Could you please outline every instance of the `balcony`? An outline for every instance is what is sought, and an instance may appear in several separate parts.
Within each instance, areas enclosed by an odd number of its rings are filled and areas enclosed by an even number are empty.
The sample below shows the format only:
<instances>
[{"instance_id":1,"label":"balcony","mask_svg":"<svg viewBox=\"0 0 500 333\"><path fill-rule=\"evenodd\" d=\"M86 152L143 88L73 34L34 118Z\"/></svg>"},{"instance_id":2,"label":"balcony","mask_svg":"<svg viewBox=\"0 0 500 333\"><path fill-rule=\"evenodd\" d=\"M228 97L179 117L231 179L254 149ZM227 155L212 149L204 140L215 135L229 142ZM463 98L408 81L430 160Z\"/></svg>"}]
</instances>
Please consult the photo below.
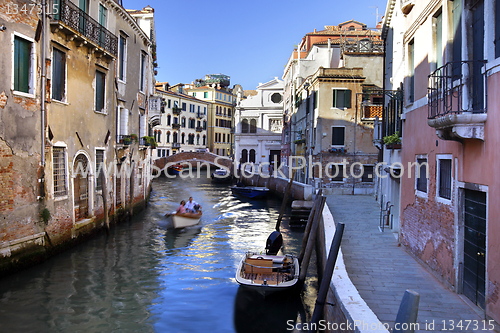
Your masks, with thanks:
<instances>
[{"instance_id":1,"label":"balcony","mask_svg":"<svg viewBox=\"0 0 500 333\"><path fill-rule=\"evenodd\" d=\"M173 123L172 126L173 129L180 129L180 124L178 123Z\"/></svg>"},{"instance_id":2,"label":"balcony","mask_svg":"<svg viewBox=\"0 0 500 333\"><path fill-rule=\"evenodd\" d=\"M200 113L197 113L196 118L198 119L202 119L203 117L204 116Z\"/></svg>"},{"instance_id":3,"label":"balcony","mask_svg":"<svg viewBox=\"0 0 500 333\"><path fill-rule=\"evenodd\" d=\"M176 107L175 106L172 110L173 114L176 115L180 115L182 111L182 108Z\"/></svg>"},{"instance_id":4,"label":"balcony","mask_svg":"<svg viewBox=\"0 0 500 333\"><path fill-rule=\"evenodd\" d=\"M196 132L202 132L203 131L203 127L199 126L197 127L196 128Z\"/></svg>"},{"instance_id":5,"label":"balcony","mask_svg":"<svg viewBox=\"0 0 500 333\"><path fill-rule=\"evenodd\" d=\"M172 143L172 148L174 148L178 149L182 146L180 145L182 144L176 142Z\"/></svg>"},{"instance_id":6,"label":"balcony","mask_svg":"<svg viewBox=\"0 0 500 333\"><path fill-rule=\"evenodd\" d=\"M444 140L451 140L461 142L465 139L478 139L484 141L484 124L487 119L487 105L485 97L487 90L487 84L486 75L481 71L486 61L460 61L456 62L451 62L439 68L429 76L428 99L428 125L436 129L436 133L438 137Z\"/></svg>"},{"instance_id":7,"label":"balcony","mask_svg":"<svg viewBox=\"0 0 500 333\"><path fill-rule=\"evenodd\" d=\"M111 58L117 56L118 52L118 40L116 36L96 21L72 2L68 0L58 0L52 2L52 5L59 5L59 12L53 16L51 22L52 32L60 31L64 33L68 36L68 40L76 40L80 47L84 45Z\"/></svg>"},{"instance_id":8,"label":"balcony","mask_svg":"<svg viewBox=\"0 0 500 333\"><path fill-rule=\"evenodd\" d=\"M377 117L381 119L382 119L383 115L383 105L364 105L362 106L363 110L363 113L364 119L374 119Z\"/></svg>"},{"instance_id":9,"label":"balcony","mask_svg":"<svg viewBox=\"0 0 500 333\"><path fill-rule=\"evenodd\" d=\"M130 145L133 141L133 140L131 135L117 135L117 143L119 144L126 145Z\"/></svg>"}]
</instances>

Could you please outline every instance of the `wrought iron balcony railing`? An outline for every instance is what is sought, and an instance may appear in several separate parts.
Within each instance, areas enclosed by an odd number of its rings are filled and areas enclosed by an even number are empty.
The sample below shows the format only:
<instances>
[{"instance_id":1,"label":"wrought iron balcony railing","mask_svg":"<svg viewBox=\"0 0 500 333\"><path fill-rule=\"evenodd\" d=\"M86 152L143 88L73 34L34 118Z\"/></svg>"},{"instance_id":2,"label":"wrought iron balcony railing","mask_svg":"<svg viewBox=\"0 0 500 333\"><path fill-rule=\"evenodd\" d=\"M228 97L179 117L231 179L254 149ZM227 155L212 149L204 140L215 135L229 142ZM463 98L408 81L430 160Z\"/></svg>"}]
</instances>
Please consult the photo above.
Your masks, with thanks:
<instances>
[{"instance_id":1,"label":"wrought iron balcony railing","mask_svg":"<svg viewBox=\"0 0 500 333\"><path fill-rule=\"evenodd\" d=\"M129 145L133 142L133 139L131 135L117 135L117 142L118 144Z\"/></svg>"},{"instance_id":2,"label":"wrought iron balcony railing","mask_svg":"<svg viewBox=\"0 0 500 333\"><path fill-rule=\"evenodd\" d=\"M203 127L199 126L197 127L196 128L196 132L202 132L203 131Z\"/></svg>"},{"instance_id":3,"label":"wrought iron balcony railing","mask_svg":"<svg viewBox=\"0 0 500 333\"><path fill-rule=\"evenodd\" d=\"M182 126L178 123L173 123L172 126L172 128L177 129L178 129Z\"/></svg>"},{"instance_id":4,"label":"wrought iron balcony railing","mask_svg":"<svg viewBox=\"0 0 500 333\"><path fill-rule=\"evenodd\" d=\"M486 100L487 85L486 74L481 71L486 61L464 61L450 62L439 68L429 75L428 98L428 119L433 119L450 114L461 114L465 112L474 113L486 113L487 109Z\"/></svg>"},{"instance_id":5,"label":"wrought iron balcony railing","mask_svg":"<svg viewBox=\"0 0 500 333\"><path fill-rule=\"evenodd\" d=\"M172 148L180 148L181 146L181 144L176 142L175 142L173 143L172 144Z\"/></svg>"},{"instance_id":6,"label":"wrought iron balcony railing","mask_svg":"<svg viewBox=\"0 0 500 333\"><path fill-rule=\"evenodd\" d=\"M180 115L182 111L182 108L174 107L172 110L173 114L178 115Z\"/></svg>"},{"instance_id":7,"label":"wrought iron balcony railing","mask_svg":"<svg viewBox=\"0 0 500 333\"><path fill-rule=\"evenodd\" d=\"M52 8L58 8L57 13L53 15L53 21L59 21L76 32L81 34L93 43L102 48L111 54L116 57L118 52L118 40L116 36L100 24L77 6L68 0L52 0Z\"/></svg>"}]
</instances>

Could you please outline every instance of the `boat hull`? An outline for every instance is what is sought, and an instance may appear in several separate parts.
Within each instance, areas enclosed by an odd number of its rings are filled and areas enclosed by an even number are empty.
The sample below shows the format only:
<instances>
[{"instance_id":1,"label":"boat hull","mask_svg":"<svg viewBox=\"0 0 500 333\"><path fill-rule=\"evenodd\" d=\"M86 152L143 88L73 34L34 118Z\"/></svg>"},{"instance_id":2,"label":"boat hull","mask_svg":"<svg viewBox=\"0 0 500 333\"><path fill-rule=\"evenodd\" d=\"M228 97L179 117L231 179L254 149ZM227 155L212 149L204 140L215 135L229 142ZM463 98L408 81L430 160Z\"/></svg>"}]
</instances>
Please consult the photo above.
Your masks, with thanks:
<instances>
[{"instance_id":1,"label":"boat hull","mask_svg":"<svg viewBox=\"0 0 500 333\"><path fill-rule=\"evenodd\" d=\"M293 256L267 256L258 254L247 254L242 257L236 272L236 280L240 285L255 291L264 296L280 292L291 292L295 291L298 285L299 271L299 263L297 258ZM283 264L284 263L273 263L270 267L263 268L257 264L258 265L251 267L256 270L260 267L263 269L260 273L249 272L249 270L244 267L249 267L248 261L249 255L252 257L265 258L279 258L277 259L288 258L285 262L287 262L290 269L288 273L280 273L279 271ZM271 268L272 273L264 270Z\"/></svg>"},{"instance_id":2,"label":"boat hull","mask_svg":"<svg viewBox=\"0 0 500 333\"><path fill-rule=\"evenodd\" d=\"M268 195L269 191L270 190L264 187L242 186L234 186L232 188L231 187L232 193L245 197L253 199L259 199L266 198Z\"/></svg>"},{"instance_id":3,"label":"boat hull","mask_svg":"<svg viewBox=\"0 0 500 333\"><path fill-rule=\"evenodd\" d=\"M187 214L182 214L178 215L176 214L172 215L172 220L174 229L178 229L183 228L195 225L199 223L201 218L202 214L198 214L186 213Z\"/></svg>"}]
</instances>

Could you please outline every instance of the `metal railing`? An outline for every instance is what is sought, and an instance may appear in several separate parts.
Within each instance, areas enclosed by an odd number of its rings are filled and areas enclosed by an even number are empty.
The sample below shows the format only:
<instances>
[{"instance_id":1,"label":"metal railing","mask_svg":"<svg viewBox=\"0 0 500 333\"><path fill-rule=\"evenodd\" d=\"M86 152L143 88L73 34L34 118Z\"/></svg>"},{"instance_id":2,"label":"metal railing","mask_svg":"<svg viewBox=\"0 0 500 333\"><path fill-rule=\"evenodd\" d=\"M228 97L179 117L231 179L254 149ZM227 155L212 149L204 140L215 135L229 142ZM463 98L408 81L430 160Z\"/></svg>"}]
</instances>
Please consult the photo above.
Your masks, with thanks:
<instances>
[{"instance_id":1,"label":"metal railing","mask_svg":"<svg viewBox=\"0 0 500 333\"><path fill-rule=\"evenodd\" d=\"M439 68L429 75L428 98L428 119L432 119L449 114L459 114L464 112L479 113L487 113L486 99L487 93L487 83L486 74L481 71L486 61L481 59L478 61L462 61L450 62Z\"/></svg>"},{"instance_id":2,"label":"metal railing","mask_svg":"<svg viewBox=\"0 0 500 333\"><path fill-rule=\"evenodd\" d=\"M117 135L117 143L119 144L130 145L133 141L133 140L131 135Z\"/></svg>"},{"instance_id":3,"label":"metal railing","mask_svg":"<svg viewBox=\"0 0 500 333\"><path fill-rule=\"evenodd\" d=\"M52 0L52 8L58 8L58 13L53 15L53 20L61 22L70 28L78 32L97 45L103 48L114 56L117 56L118 52L118 38L95 20L84 11L70 1L68 0Z\"/></svg>"}]
</instances>

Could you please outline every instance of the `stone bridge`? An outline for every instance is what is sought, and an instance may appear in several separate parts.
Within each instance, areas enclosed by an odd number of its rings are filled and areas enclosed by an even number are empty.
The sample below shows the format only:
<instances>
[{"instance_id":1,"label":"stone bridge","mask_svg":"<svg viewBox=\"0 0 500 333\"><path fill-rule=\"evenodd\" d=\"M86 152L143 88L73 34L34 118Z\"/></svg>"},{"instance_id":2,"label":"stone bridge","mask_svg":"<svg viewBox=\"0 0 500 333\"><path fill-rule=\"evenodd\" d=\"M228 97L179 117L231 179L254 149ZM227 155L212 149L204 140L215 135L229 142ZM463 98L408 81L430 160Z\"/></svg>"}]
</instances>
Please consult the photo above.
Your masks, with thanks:
<instances>
[{"instance_id":1,"label":"stone bridge","mask_svg":"<svg viewBox=\"0 0 500 333\"><path fill-rule=\"evenodd\" d=\"M233 162L230 158L221 156L208 152L181 152L167 157L163 157L158 159L154 161L155 166L161 170L171 165L179 163L189 163L195 166L204 164L219 167L223 166L227 168L233 172Z\"/></svg>"}]
</instances>

